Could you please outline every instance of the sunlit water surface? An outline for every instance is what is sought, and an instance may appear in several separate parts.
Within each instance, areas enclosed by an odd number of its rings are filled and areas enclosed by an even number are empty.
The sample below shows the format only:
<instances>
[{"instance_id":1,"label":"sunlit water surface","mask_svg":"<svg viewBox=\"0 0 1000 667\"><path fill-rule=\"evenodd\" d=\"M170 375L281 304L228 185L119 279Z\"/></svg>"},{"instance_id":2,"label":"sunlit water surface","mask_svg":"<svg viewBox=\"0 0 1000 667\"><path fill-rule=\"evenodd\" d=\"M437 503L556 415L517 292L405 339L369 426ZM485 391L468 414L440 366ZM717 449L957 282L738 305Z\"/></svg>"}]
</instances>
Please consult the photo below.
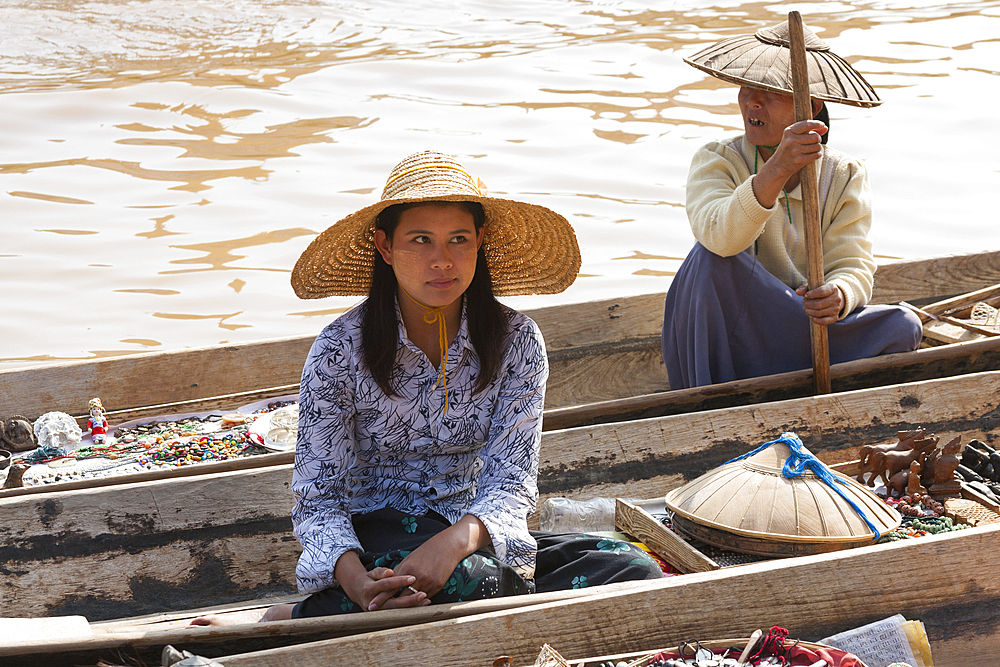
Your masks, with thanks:
<instances>
[{"instance_id":1,"label":"sunlit water surface","mask_svg":"<svg viewBox=\"0 0 1000 667\"><path fill-rule=\"evenodd\" d=\"M552 0L465 3L309 0L4 0L0 60L0 217L1 369L22 365L315 333L358 299L297 300L289 285L290 268L313 236L345 215L376 200L391 166L408 153L432 147L455 155L497 195L544 204L567 216L577 231L583 254L581 276L563 295L509 299L518 309L664 290L693 241L684 212L684 183L691 155L703 142L740 131L735 88L708 77L681 61L711 42L779 22L791 8L874 84L885 103L875 110L832 105L832 145L867 161L876 193L875 251L881 257L908 258L1000 248L996 195L1000 188L997 117L1000 94L1000 2L860 1L798 4L667 2Z\"/></svg>"}]
</instances>

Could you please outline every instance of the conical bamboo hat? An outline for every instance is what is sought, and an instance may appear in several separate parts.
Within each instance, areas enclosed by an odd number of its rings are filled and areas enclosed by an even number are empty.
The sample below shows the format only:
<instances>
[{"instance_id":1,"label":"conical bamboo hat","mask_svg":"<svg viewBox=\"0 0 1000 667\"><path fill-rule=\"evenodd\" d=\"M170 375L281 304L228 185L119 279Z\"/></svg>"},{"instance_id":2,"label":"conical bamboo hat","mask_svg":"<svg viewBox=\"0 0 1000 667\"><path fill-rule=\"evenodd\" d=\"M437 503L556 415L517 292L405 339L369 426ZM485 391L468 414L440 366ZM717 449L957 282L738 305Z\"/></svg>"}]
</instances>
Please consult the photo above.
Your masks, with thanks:
<instances>
[{"instance_id":1,"label":"conical bamboo hat","mask_svg":"<svg viewBox=\"0 0 1000 667\"><path fill-rule=\"evenodd\" d=\"M728 38L708 47L688 58L684 58L685 62L722 80L738 85L791 95L793 91L788 29L787 21L758 31L754 34ZM810 95L818 99L861 107L874 107L882 103L872 86L846 61L831 51L829 45L803 25Z\"/></svg>"},{"instance_id":2,"label":"conical bamboo hat","mask_svg":"<svg viewBox=\"0 0 1000 667\"><path fill-rule=\"evenodd\" d=\"M901 516L867 488L844 476L832 471L810 453L793 433L784 433L781 439L765 444L750 454L733 460L670 492L666 497L666 506L675 514L675 527L709 543L727 548L769 555L785 555L808 552L793 547L785 553L773 544L756 548L740 548L740 545L767 543L805 544L814 545L813 551L828 551L869 543L879 535L892 531L901 524ZM797 466L801 473L790 478L786 473ZM713 540L713 531L724 533Z\"/></svg>"}]
</instances>

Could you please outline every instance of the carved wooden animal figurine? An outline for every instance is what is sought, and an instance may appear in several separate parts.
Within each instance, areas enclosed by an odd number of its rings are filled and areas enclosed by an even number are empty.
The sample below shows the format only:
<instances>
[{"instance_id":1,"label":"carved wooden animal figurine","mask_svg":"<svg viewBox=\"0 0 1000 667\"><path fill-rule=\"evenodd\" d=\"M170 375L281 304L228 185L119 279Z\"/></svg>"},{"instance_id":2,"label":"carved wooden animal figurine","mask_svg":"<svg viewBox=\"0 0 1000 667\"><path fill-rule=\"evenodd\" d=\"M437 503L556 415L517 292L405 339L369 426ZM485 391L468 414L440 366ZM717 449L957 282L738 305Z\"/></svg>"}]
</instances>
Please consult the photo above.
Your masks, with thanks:
<instances>
[{"instance_id":1,"label":"carved wooden animal figurine","mask_svg":"<svg viewBox=\"0 0 1000 667\"><path fill-rule=\"evenodd\" d=\"M923 469L921 473L921 481L927 488L933 484L936 464L942 453L941 447L937 447L932 451L930 452L924 462Z\"/></svg>"},{"instance_id":2,"label":"carved wooden animal figurine","mask_svg":"<svg viewBox=\"0 0 1000 667\"><path fill-rule=\"evenodd\" d=\"M863 467L858 479L862 479L865 472L871 473L867 483L871 487L879 476L887 487L891 476L909 467L911 462L919 459L923 460L926 456L937 444L939 438L925 438L914 441L915 448L905 451L892 451L886 452L876 451L869 457L868 464Z\"/></svg>"},{"instance_id":3,"label":"carved wooden animal figurine","mask_svg":"<svg viewBox=\"0 0 1000 667\"><path fill-rule=\"evenodd\" d=\"M925 438L927 434L926 429L919 429L911 431L900 431L896 433L898 442L875 445L866 445L859 448L857 455L861 470L865 471L867 465L869 465L869 459L874 452L879 451L884 453L890 451L904 451L912 449L914 441ZM862 472L857 479L858 482L863 482Z\"/></svg>"},{"instance_id":4,"label":"carved wooden animal figurine","mask_svg":"<svg viewBox=\"0 0 1000 667\"><path fill-rule=\"evenodd\" d=\"M929 494L936 499L951 497L959 497L961 493L961 482L955 479L955 471L960 463L962 451L965 447L961 442L960 435L944 446L935 462L933 481L929 487Z\"/></svg>"},{"instance_id":5,"label":"carved wooden animal figurine","mask_svg":"<svg viewBox=\"0 0 1000 667\"><path fill-rule=\"evenodd\" d=\"M888 495L894 497L902 496L908 484L909 472L908 470L898 472L890 477L886 485Z\"/></svg>"},{"instance_id":6,"label":"carved wooden animal figurine","mask_svg":"<svg viewBox=\"0 0 1000 667\"><path fill-rule=\"evenodd\" d=\"M935 481L937 462L941 457L945 448L951 446L953 447L957 445L956 440L953 440L946 445L937 447L928 454L927 458L924 462L924 466L921 475L921 481L923 485L929 488ZM963 453L966 448L962 447L961 449ZM960 464L962 458L960 453Z\"/></svg>"},{"instance_id":7,"label":"carved wooden animal figurine","mask_svg":"<svg viewBox=\"0 0 1000 667\"><path fill-rule=\"evenodd\" d=\"M37 442L29 420L19 415L15 415L6 421L0 420L0 443L4 448L16 453L33 449L37 447Z\"/></svg>"},{"instance_id":8,"label":"carved wooden animal figurine","mask_svg":"<svg viewBox=\"0 0 1000 667\"><path fill-rule=\"evenodd\" d=\"M6 489L23 487L22 477L25 471L30 467L28 464L20 463L15 463L10 466L7 477L2 488Z\"/></svg>"}]
</instances>

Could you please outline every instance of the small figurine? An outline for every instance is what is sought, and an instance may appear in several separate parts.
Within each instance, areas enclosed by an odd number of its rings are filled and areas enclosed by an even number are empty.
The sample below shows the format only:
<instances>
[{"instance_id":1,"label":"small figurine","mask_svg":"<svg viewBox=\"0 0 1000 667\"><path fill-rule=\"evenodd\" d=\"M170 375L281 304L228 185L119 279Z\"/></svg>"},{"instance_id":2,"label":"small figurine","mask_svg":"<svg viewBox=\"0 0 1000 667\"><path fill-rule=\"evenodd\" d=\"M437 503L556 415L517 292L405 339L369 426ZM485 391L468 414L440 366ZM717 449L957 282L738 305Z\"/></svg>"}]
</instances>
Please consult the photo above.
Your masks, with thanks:
<instances>
[{"instance_id":1,"label":"small figurine","mask_svg":"<svg viewBox=\"0 0 1000 667\"><path fill-rule=\"evenodd\" d=\"M961 442L961 436L955 438L943 447L934 467L934 477L932 482L929 486L930 495L936 499L961 496L961 482L955 479L955 471L960 463L962 451L965 447Z\"/></svg>"},{"instance_id":2,"label":"small figurine","mask_svg":"<svg viewBox=\"0 0 1000 667\"><path fill-rule=\"evenodd\" d=\"M87 423L85 430L91 433L93 444L103 444L106 438L108 423L105 417L106 412L101 402L100 398L94 398L89 401L89 409L90 417Z\"/></svg>"},{"instance_id":3,"label":"small figurine","mask_svg":"<svg viewBox=\"0 0 1000 667\"><path fill-rule=\"evenodd\" d=\"M921 455L918 459L911 461L908 469L904 469L897 472L890 477L886 485L888 494L899 497L905 494L911 496L918 491L923 494L926 494L926 490L920 484L920 474L923 467L924 455Z\"/></svg>"},{"instance_id":4,"label":"small figurine","mask_svg":"<svg viewBox=\"0 0 1000 667\"><path fill-rule=\"evenodd\" d=\"M871 470L871 466L870 459L875 452L886 453L890 451L908 451L912 449L915 441L925 438L927 434L926 429L919 429L910 431L897 431L897 442L875 445L865 445L859 448L857 455L859 462L860 468L863 472L858 476L857 480L860 484L865 482L864 473Z\"/></svg>"},{"instance_id":5,"label":"small figurine","mask_svg":"<svg viewBox=\"0 0 1000 667\"><path fill-rule=\"evenodd\" d=\"M906 486L906 494L912 497L918 494L927 495L927 489L921 485L921 471L922 467L920 462L916 460L911 462L908 474L908 478Z\"/></svg>"}]
</instances>

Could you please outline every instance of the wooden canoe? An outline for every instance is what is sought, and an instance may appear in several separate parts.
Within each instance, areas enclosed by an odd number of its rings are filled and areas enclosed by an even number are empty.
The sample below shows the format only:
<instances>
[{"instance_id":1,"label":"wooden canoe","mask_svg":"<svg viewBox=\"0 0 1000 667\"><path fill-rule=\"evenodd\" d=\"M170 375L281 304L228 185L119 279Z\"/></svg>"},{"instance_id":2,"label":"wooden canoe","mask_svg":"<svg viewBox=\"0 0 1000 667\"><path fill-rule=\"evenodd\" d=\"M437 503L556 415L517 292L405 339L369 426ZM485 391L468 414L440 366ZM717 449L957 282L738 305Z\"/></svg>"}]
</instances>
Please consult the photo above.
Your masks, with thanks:
<instances>
[{"instance_id":1,"label":"wooden canoe","mask_svg":"<svg viewBox=\"0 0 1000 667\"><path fill-rule=\"evenodd\" d=\"M790 629L795 637L815 639L898 614L925 623L936 667L1000 664L1000 582L989 559L1000 539L1000 524L927 539L749 565L652 582L635 589L443 621L218 658L227 667L274 667L293 664L303 667L399 664L419 654L420 662L443 667L492 664L498 656L510 656L516 665L531 665L542 644L551 643L566 657L612 655L629 651L649 651L697 638L741 636L776 625Z\"/></svg>"},{"instance_id":2,"label":"wooden canoe","mask_svg":"<svg viewBox=\"0 0 1000 667\"><path fill-rule=\"evenodd\" d=\"M552 371L543 426L546 431L600 423L638 419L788 399L812 393L811 370L806 370L691 389L669 392L657 343L662 293L621 299L552 307L530 312L547 336ZM113 410L108 414L112 423L167 414L228 409L257 400L296 392L301 364L311 342L311 336L236 345L133 355L124 357L0 371L0 417L19 413L33 417L50 410L71 411L84 423L88 399L98 394ZM841 391L1000 369L1000 336L831 366L833 388ZM922 303L956 291L969 290L1000 279L1000 251L885 264L879 269L875 300L881 302L900 300ZM0 492L0 497L158 480L291 463L291 454L272 454L182 468Z\"/></svg>"},{"instance_id":3,"label":"wooden canoe","mask_svg":"<svg viewBox=\"0 0 1000 667\"><path fill-rule=\"evenodd\" d=\"M549 350L550 374L546 397L546 431L610 419L619 413L634 418L790 398L801 394L810 381L810 371L737 382L705 389L670 392L659 346L664 294L659 293L525 311L540 325ZM112 424L142 417L228 408L297 391L302 365L315 335L307 335L255 342L62 363L0 371L0 417L21 414L31 418L56 409L86 420L88 400L100 395ZM1000 283L1000 251L886 263L878 268L873 303L893 303L904 300L919 304ZM1000 368L996 343L990 341L943 347L950 352L926 350L917 355L893 355L873 365L844 364L833 366L834 389L843 390ZM553 411L638 396L634 408L619 404L583 409L576 417L572 410ZM792 390L777 389L790 384Z\"/></svg>"},{"instance_id":4,"label":"wooden canoe","mask_svg":"<svg viewBox=\"0 0 1000 667\"><path fill-rule=\"evenodd\" d=\"M294 594L293 571L299 548L290 531L290 464L132 484L0 498L0 561L5 577L0 597L3 616L45 617L80 614L93 621ZM923 619L933 639L961 654L961 642L944 642L945 637L964 637L976 647L978 629L995 643L1000 611L1000 582L990 565L998 531L980 527L951 536L854 550L686 576L625 593L594 606L555 601L546 613L561 616L565 607L582 629L563 645L597 654L611 647L597 639L606 632L585 632L587 618L607 619L612 609L644 608L637 637L656 636L649 646L661 644L668 633L717 635L756 629L745 624L809 625L799 634L835 631L898 612ZM791 429L822 459L831 463L851 459L858 445L890 440L897 430L923 426L946 439L958 435L990 441L1000 437L1000 371L793 400L544 433L538 482L542 497L656 497L760 443ZM536 632L515 612L499 611L487 621L456 620L454 630L482 640L470 642L468 660L477 663L506 641L504 652L528 658L554 626L533 616ZM379 662L402 645L375 635L372 644L346 639L345 654ZM926 563L915 592L913 571L893 575L891 562ZM758 590L759 596L720 606L726 590ZM428 647L442 642L414 628L413 642ZM733 621L748 609L756 613L725 629L713 624ZM511 628L487 639L478 632L492 632L507 622ZM444 658L433 652L434 660L450 665L458 657Z\"/></svg>"},{"instance_id":5,"label":"wooden canoe","mask_svg":"<svg viewBox=\"0 0 1000 667\"><path fill-rule=\"evenodd\" d=\"M798 636L816 639L901 612L928 625L936 665L992 664L1000 655L997 604L1000 588L994 582L979 588L979 578L987 576L985 569L956 570L971 564L980 566L1000 534L1000 523L933 538L719 569L662 581L628 582L585 589L349 616L205 628L186 627L190 619L205 612L229 612L269 604L274 600L88 624L87 635L12 640L0 645L0 664L31 665L43 660L49 666L93 664L99 656L124 655L151 663L167 643L209 657L263 650L267 653L232 658L234 664L271 665L299 664L301 656L314 652L326 665L334 651L371 665L402 658L397 643L428 646L436 663L461 664L454 656L444 657L456 631L465 632L458 644L472 664L489 665L498 655L509 655L526 665L542 643L555 643L569 655L604 655L646 651L691 639L778 625L792 629ZM874 586L865 587L871 571L889 573ZM608 618L615 618L628 632L609 632ZM508 639L496 630L507 624L518 634ZM941 569L942 554L948 554L948 568ZM911 585L916 577L920 582L917 596ZM653 614L648 624L635 617ZM985 662L962 662L977 656Z\"/></svg>"}]
</instances>

